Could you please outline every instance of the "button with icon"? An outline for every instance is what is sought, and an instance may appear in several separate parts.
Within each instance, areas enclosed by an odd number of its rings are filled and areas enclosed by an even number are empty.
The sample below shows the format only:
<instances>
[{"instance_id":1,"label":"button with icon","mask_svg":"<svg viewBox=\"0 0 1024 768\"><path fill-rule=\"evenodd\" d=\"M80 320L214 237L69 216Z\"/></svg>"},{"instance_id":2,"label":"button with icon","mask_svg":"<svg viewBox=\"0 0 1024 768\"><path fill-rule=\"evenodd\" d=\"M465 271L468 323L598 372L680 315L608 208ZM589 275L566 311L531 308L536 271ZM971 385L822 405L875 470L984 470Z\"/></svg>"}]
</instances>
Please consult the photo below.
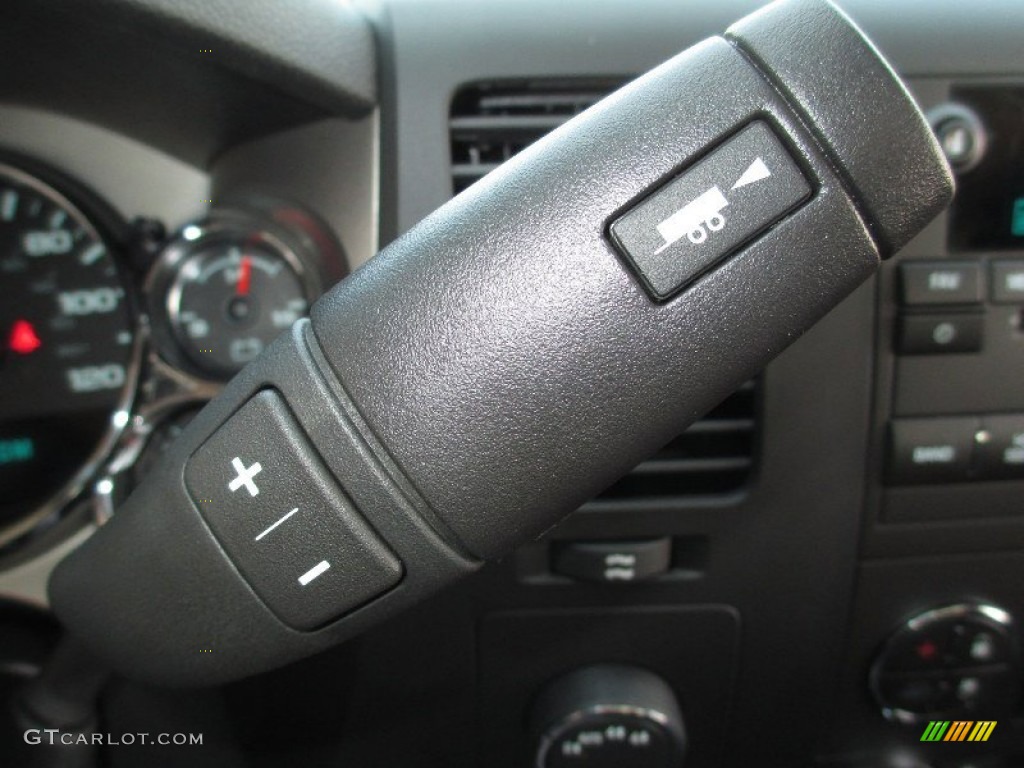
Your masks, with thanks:
<instances>
[{"instance_id":1,"label":"button with icon","mask_svg":"<svg viewBox=\"0 0 1024 768\"><path fill-rule=\"evenodd\" d=\"M949 314L905 315L900 319L896 344L898 353L911 355L929 354L974 353L982 350L984 331L984 317L980 314L947 313Z\"/></svg>"}]
</instances>

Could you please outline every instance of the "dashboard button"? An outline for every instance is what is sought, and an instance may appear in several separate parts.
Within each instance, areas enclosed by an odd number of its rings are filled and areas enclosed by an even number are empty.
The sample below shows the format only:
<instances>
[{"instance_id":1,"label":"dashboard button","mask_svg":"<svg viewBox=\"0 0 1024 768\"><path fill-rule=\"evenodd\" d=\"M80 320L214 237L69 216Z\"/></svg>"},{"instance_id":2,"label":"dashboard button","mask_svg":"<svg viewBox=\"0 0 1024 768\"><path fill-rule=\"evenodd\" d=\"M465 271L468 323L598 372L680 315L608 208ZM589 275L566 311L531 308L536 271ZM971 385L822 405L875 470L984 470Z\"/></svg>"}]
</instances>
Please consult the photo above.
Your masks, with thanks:
<instances>
[{"instance_id":1,"label":"dashboard button","mask_svg":"<svg viewBox=\"0 0 1024 768\"><path fill-rule=\"evenodd\" d=\"M671 539L666 537L652 540L630 541L617 541L575 542L556 545L551 569L559 574L580 580L608 583L626 583L650 579L665 574L671 566Z\"/></svg>"},{"instance_id":2,"label":"dashboard button","mask_svg":"<svg viewBox=\"0 0 1024 768\"><path fill-rule=\"evenodd\" d=\"M402 566L336 486L292 416L281 396L271 390L256 394L203 444L186 464L185 480L189 493L222 546L259 597L285 623L303 631L316 628L386 591L401 579Z\"/></svg>"},{"instance_id":3,"label":"dashboard button","mask_svg":"<svg viewBox=\"0 0 1024 768\"><path fill-rule=\"evenodd\" d=\"M904 305L980 304L984 297L981 265L975 262L920 262L901 264L901 300Z\"/></svg>"},{"instance_id":4,"label":"dashboard button","mask_svg":"<svg viewBox=\"0 0 1024 768\"><path fill-rule=\"evenodd\" d=\"M972 446L980 426L979 420L974 418L942 418L938 419L910 419L894 421L891 426L889 463L890 479L896 484L921 483L943 483L967 480L971 465Z\"/></svg>"},{"instance_id":5,"label":"dashboard button","mask_svg":"<svg viewBox=\"0 0 1024 768\"><path fill-rule=\"evenodd\" d=\"M986 479L1005 479L1024 478L1024 415L983 416L978 438L978 462L980 475Z\"/></svg>"},{"instance_id":6,"label":"dashboard button","mask_svg":"<svg viewBox=\"0 0 1024 768\"><path fill-rule=\"evenodd\" d=\"M947 626L931 627L916 633L908 633L893 639L886 653L887 657L886 666L891 671L897 671L901 674L941 671L956 663L956 638Z\"/></svg>"},{"instance_id":7,"label":"dashboard button","mask_svg":"<svg viewBox=\"0 0 1024 768\"><path fill-rule=\"evenodd\" d=\"M778 220L811 195L811 187L771 128L764 122L758 120L613 222L610 227L610 237L636 269L654 298L666 298Z\"/></svg>"},{"instance_id":8,"label":"dashboard button","mask_svg":"<svg viewBox=\"0 0 1024 768\"><path fill-rule=\"evenodd\" d=\"M1014 659L1013 639L1009 633L973 622L961 622L955 627L957 634L953 644L953 665L966 668L1013 663Z\"/></svg>"},{"instance_id":9,"label":"dashboard button","mask_svg":"<svg viewBox=\"0 0 1024 768\"><path fill-rule=\"evenodd\" d=\"M963 671L949 676L948 680L951 686L954 698L949 702L951 706L945 707L950 710L969 711L1004 711L1013 706L1017 697L1015 692L1017 676L1015 670L1007 665L994 665L983 668Z\"/></svg>"},{"instance_id":10,"label":"dashboard button","mask_svg":"<svg viewBox=\"0 0 1024 768\"><path fill-rule=\"evenodd\" d=\"M1001 260L992 262L991 266L992 276L992 301L996 303L1015 304L1024 304L1024 261L1018 260Z\"/></svg>"},{"instance_id":11,"label":"dashboard button","mask_svg":"<svg viewBox=\"0 0 1024 768\"><path fill-rule=\"evenodd\" d=\"M983 316L979 314L929 314L927 315L904 315L900 321L897 343L897 352L904 354L928 354L969 353L977 352L982 349L983 333Z\"/></svg>"}]
</instances>

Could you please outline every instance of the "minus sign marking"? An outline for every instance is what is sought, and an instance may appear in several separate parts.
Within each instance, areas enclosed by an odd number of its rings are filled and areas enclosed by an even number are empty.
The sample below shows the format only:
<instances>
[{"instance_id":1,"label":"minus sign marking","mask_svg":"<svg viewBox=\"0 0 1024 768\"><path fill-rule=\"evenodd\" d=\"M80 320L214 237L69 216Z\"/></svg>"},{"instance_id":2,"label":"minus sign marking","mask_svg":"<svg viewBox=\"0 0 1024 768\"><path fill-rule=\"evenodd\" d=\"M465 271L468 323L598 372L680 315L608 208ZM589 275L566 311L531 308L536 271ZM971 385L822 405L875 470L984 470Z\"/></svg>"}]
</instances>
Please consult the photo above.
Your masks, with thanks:
<instances>
[{"instance_id":1,"label":"minus sign marking","mask_svg":"<svg viewBox=\"0 0 1024 768\"><path fill-rule=\"evenodd\" d=\"M298 511L298 508L294 508L255 537L255 541L259 541L268 534L292 516Z\"/></svg>"},{"instance_id":2,"label":"minus sign marking","mask_svg":"<svg viewBox=\"0 0 1024 768\"><path fill-rule=\"evenodd\" d=\"M300 585L305 586L313 581L330 568L329 561L323 560L298 578Z\"/></svg>"}]
</instances>

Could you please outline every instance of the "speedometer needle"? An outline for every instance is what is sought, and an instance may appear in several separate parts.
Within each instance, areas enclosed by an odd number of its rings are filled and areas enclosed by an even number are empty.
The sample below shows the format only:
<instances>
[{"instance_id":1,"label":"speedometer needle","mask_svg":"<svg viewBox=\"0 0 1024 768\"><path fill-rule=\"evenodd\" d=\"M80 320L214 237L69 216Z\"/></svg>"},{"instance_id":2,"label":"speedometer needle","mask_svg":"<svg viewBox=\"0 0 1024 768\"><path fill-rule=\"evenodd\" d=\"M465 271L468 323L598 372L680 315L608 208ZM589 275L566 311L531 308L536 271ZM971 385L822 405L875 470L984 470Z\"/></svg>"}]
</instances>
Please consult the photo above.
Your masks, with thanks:
<instances>
[{"instance_id":1,"label":"speedometer needle","mask_svg":"<svg viewBox=\"0 0 1024 768\"><path fill-rule=\"evenodd\" d=\"M235 292L239 296L245 296L249 293L251 278L251 256L243 256L240 265L239 277Z\"/></svg>"}]
</instances>

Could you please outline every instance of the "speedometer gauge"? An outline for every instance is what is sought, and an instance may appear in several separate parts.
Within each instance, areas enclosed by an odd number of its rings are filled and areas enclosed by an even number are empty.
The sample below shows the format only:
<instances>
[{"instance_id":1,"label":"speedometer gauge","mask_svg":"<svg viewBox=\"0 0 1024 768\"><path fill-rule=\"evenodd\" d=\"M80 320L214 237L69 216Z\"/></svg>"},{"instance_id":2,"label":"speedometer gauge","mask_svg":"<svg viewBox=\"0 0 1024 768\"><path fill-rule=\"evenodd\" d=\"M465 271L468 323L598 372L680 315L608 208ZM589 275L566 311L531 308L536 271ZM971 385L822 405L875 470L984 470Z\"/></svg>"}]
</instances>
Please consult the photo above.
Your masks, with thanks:
<instances>
[{"instance_id":1,"label":"speedometer gauge","mask_svg":"<svg viewBox=\"0 0 1024 768\"><path fill-rule=\"evenodd\" d=\"M81 488L94 462L109 448L116 432L127 420L126 405L133 383L133 312L116 264L99 232L80 210L46 182L0 162L0 390L0 543L8 542Z\"/></svg>"}]
</instances>

